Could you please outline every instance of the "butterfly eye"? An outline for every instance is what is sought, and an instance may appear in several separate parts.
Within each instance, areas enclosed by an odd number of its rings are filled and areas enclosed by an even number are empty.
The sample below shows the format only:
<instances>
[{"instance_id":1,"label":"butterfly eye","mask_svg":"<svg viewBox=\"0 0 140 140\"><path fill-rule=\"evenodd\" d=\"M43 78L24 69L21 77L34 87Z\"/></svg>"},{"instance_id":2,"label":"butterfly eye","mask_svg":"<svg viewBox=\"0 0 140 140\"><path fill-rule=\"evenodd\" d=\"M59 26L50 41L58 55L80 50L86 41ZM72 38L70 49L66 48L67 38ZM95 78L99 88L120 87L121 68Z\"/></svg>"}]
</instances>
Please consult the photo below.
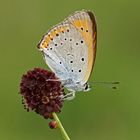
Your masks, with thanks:
<instances>
[{"instance_id":1,"label":"butterfly eye","mask_svg":"<svg viewBox=\"0 0 140 140\"><path fill-rule=\"evenodd\" d=\"M85 91L88 90L89 86L86 82L85 87Z\"/></svg>"}]
</instances>

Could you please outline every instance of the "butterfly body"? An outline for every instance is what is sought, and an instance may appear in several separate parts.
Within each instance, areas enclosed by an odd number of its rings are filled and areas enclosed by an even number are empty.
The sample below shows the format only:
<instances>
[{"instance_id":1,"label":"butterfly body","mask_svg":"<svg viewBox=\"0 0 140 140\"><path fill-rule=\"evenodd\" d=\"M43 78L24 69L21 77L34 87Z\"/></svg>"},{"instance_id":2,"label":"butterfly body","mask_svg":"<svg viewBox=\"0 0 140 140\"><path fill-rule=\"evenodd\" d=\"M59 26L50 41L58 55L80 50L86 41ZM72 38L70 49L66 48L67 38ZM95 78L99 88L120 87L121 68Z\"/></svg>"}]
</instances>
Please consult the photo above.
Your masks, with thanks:
<instances>
[{"instance_id":1,"label":"butterfly body","mask_svg":"<svg viewBox=\"0 0 140 140\"><path fill-rule=\"evenodd\" d=\"M71 91L85 91L89 89L87 82L90 76L93 66L95 60L96 50L96 35L97 33L96 28L96 24L94 16L92 12L84 10L83 10L70 15L69 17L59 24L55 26L50 30L48 32L42 39L38 46L41 51L43 52L45 61L50 68L56 75L61 81L64 86Z\"/></svg>"}]
</instances>

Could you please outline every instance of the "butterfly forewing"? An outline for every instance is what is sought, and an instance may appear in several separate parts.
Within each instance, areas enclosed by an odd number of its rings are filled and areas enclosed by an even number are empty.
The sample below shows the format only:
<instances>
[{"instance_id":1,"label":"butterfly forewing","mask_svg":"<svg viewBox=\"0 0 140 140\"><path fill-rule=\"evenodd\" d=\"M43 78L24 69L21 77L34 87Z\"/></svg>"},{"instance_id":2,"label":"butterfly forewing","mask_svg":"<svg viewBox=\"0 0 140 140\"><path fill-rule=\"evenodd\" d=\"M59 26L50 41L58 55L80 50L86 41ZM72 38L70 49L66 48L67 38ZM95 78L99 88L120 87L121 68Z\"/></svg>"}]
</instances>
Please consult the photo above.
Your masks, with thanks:
<instances>
[{"instance_id":1,"label":"butterfly forewing","mask_svg":"<svg viewBox=\"0 0 140 140\"><path fill-rule=\"evenodd\" d=\"M73 24L82 35L82 36L86 43L88 48L87 47L88 51L88 62L87 60L88 65L87 70L84 76L83 82L86 83L89 78L90 75L92 70L95 59L96 53L96 37L97 39L96 23L95 18L92 12L84 10L80 11L75 13L75 14L68 17L67 20Z\"/></svg>"}]
</instances>

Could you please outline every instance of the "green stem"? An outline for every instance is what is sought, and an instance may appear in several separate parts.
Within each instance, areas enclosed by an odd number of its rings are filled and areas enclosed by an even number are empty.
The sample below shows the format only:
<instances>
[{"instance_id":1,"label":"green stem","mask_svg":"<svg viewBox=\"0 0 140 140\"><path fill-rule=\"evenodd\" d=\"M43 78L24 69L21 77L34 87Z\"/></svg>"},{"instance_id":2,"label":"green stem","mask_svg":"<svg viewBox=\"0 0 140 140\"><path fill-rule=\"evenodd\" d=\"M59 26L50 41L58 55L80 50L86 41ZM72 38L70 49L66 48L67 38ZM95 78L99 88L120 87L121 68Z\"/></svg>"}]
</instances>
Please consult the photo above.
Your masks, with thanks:
<instances>
[{"instance_id":1,"label":"green stem","mask_svg":"<svg viewBox=\"0 0 140 140\"><path fill-rule=\"evenodd\" d=\"M55 112L52 114L55 121L57 121L59 129L60 129L61 133L63 136L64 140L70 140L70 139L64 128L61 123L56 113Z\"/></svg>"}]
</instances>

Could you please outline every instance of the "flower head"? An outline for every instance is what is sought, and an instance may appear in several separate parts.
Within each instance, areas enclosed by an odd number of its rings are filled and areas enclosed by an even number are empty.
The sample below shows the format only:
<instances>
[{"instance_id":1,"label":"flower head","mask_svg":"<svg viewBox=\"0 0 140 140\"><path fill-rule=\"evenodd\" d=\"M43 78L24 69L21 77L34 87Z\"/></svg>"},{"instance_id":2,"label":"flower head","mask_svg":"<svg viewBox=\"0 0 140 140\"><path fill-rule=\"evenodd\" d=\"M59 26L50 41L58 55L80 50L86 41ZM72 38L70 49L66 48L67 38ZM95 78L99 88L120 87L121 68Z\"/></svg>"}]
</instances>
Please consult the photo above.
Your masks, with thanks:
<instances>
[{"instance_id":1,"label":"flower head","mask_svg":"<svg viewBox=\"0 0 140 140\"><path fill-rule=\"evenodd\" d=\"M56 121L53 121L49 122L49 127L52 129L56 129L58 126L58 122Z\"/></svg>"},{"instance_id":2,"label":"flower head","mask_svg":"<svg viewBox=\"0 0 140 140\"><path fill-rule=\"evenodd\" d=\"M41 115L45 118L53 118L52 115L53 112L59 113L61 110L63 104L63 100L61 100L61 96L65 94L64 93L63 87L61 83L54 73L40 68L36 68L33 70L29 70L26 75L25 73L22 77L20 85L20 94L22 95L23 99L23 103L28 111L33 110L37 113Z\"/></svg>"}]
</instances>

